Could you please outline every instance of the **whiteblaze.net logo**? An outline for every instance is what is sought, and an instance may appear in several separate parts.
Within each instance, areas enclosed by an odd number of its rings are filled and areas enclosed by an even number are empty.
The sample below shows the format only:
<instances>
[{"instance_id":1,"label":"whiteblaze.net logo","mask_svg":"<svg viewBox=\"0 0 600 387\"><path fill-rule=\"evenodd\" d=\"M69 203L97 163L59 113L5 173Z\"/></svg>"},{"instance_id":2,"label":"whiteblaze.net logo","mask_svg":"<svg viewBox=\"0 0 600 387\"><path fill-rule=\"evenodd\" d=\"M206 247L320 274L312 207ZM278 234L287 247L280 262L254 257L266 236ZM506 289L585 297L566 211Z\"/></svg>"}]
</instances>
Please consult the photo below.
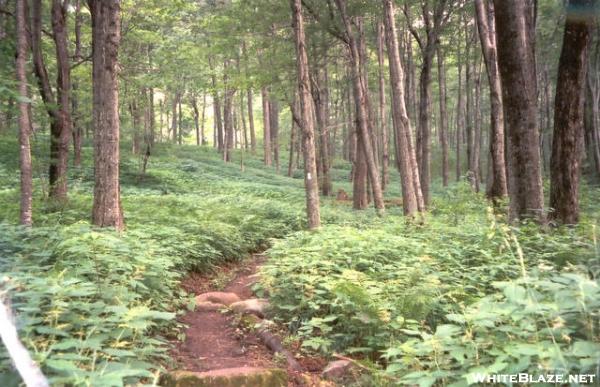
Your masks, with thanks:
<instances>
[{"instance_id":1,"label":"whiteblaze.net logo","mask_svg":"<svg viewBox=\"0 0 600 387\"><path fill-rule=\"evenodd\" d=\"M526 373L510 374L492 374L477 373L473 374L475 383L525 383L529 384L536 383L559 383L591 384L597 381L597 375L593 374L576 374L572 375L556 374L551 374L535 375Z\"/></svg>"}]
</instances>

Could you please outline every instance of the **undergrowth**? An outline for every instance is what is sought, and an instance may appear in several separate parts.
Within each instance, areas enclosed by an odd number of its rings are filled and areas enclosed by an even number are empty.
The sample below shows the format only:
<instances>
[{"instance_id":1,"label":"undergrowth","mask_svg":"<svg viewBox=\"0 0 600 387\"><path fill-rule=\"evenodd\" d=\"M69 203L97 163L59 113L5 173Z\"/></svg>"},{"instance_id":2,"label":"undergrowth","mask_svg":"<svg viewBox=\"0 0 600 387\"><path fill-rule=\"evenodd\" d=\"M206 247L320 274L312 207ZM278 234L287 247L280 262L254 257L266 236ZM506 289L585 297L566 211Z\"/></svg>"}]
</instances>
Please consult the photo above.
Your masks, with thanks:
<instances>
[{"instance_id":1,"label":"undergrowth","mask_svg":"<svg viewBox=\"0 0 600 387\"><path fill-rule=\"evenodd\" d=\"M174 317L193 305L193 298L180 291L179 280L188 270L209 271L224 263L241 259L249 253L267 248L272 237L281 237L304 226L302 192L293 180L270 175L268 171L250 167L242 174L237 165L224 165L217 154L207 148L158 146L145 176L139 174L139 159L126 157L122 163L122 199L127 229L121 234L89 227L93 173L89 163L71 171L69 185L69 202L60 208L44 199L45 171L40 168L46 161L37 152L35 162L37 168L33 230L26 230L16 227L18 212L18 171L11 155L17 147L13 140L0 141L0 274L0 296L9 300L17 314L17 324L20 336L53 385L119 386L138 383L157 384L162 364L168 364L166 340L176 338L180 331ZM2 348L0 352L0 386L17 386L20 381Z\"/></svg>"},{"instance_id":2,"label":"undergrowth","mask_svg":"<svg viewBox=\"0 0 600 387\"><path fill-rule=\"evenodd\" d=\"M348 226L327 225L317 232L301 231L275 243L269 252L271 258L263 269L262 289L271 299L274 318L288 326L291 332L300 336L305 350L327 355L338 353L353 355L372 369L371 383L375 385L468 385L475 382L475 374L555 373L562 374L597 373L600 362L600 290L598 283L600 252L596 234L598 211L591 203L585 220L576 228L544 229L529 223L509 227L503 217L494 213L482 196L473 193L467 184L458 184L435 198L431 211L424 224L407 223L403 218L391 216Z\"/></svg>"}]
</instances>

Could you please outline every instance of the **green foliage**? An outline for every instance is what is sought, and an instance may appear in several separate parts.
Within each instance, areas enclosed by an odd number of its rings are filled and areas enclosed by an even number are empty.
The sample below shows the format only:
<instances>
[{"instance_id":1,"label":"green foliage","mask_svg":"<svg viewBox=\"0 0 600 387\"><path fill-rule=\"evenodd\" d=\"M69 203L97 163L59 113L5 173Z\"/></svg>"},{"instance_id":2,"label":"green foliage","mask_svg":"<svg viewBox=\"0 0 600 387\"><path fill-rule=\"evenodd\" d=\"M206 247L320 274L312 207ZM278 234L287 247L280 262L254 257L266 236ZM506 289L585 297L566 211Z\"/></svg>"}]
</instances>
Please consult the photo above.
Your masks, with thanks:
<instances>
[{"instance_id":1,"label":"green foliage","mask_svg":"<svg viewBox=\"0 0 600 387\"><path fill-rule=\"evenodd\" d=\"M69 171L69 201L64 207L50 210L41 191L34 192L34 229L27 231L15 226L18 214L17 165L13 162L16 143L1 138L0 149L7 151L0 156L0 274L0 295L9 297L16 312L20 336L55 385L119 386L138 382L155 383L162 365L168 362L166 339L175 339L180 328L174 319L177 311L186 310L192 299L179 289L179 278L188 270L212 270L222 263L243 258L250 252L265 248L272 237L281 237L303 226L302 191L286 183L290 181L257 168L247 168L243 174L236 165L224 165L218 155L211 150L194 147L178 149L157 145L146 176L139 175L139 160L125 156L122 161L122 197L127 229L122 235L88 227L93 179L90 157L85 157L82 169ZM4 352L0 352L0 386L11 386L19 383Z\"/></svg>"},{"instance_id":2,"label":"green foliage","mask_svg":"<svg viewBox=\"0 0 600 387\"><path fill-rule=\"evenodd\" d=\"M431 213L424 225L407 224L400 218L390 216L383 221L376 219L346 226L327 225L317 232L299 232L275 244L268 252L272 258L263 269L263 288L270 296L275 317L288 325L290 330L304 338L304 349L324 353L341 352L366 356L382 369L378 383L431 385L435 383L464 385L472 382L474 373L559 371L563 373L592 372L599 359L600 338L598 334L599 306L597 273L589 276L600 257L591 226L585 222L580 228L541 231L538 226L526 223L510 228L500 216L494 215L483 198L472 193L465 183L454 186L434 201Z\"/></svg>"}]
</instances>

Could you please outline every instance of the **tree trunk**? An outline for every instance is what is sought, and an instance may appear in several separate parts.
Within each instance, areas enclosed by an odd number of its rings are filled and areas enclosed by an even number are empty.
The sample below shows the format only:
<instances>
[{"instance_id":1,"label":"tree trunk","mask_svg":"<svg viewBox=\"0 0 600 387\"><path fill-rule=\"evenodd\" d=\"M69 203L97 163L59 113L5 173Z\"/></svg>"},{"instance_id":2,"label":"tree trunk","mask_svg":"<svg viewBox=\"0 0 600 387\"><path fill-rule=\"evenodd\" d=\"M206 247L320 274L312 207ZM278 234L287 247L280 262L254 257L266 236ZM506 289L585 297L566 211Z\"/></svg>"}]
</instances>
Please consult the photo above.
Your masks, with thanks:
<instances>
[{"instance_id":1,"label":"tree trunk","mask_svg":"<svg viewBox=\"0 0 600 387\"><path fill-rule=\"evenodd\" d=\"M193 110L193 117L195 126L196 138L196 146L200 146L202 142L202 138L200 133L199 116L199 111L195 94L192 94L190 98L191 99L191 103Z\"/></svg>"},{"instance_id":2,"label":"tree trunk","mask_svg":"<svg viewBox=\"0 0 600 387\"><path fill-rule=\"evenodd\" d=\"M384 192L389 182L389 145L387 121L386 102L385 77L384 72L384 45L385 33L384 26L380 21L377 26L377 47L379 79L379 123L382 140L382 189Z\"/></svg>"},{"instance_id":3,"label":"tree trunk","mask_svg":"<svg viewBox=\"0 0 600 387\"><path fill-rule=\"evenodd\" d=\"M94 159L95 177L92 224L102 227L113 227L120 231L124 228L123 215L120 198L119 173L119 131L120 127L118 105L118 61L117 57L120 40L120 0L88 0L92 18L93 82L93 115L94 137Z\"/></svg>"},{"instance_id":4,"label":"tree trunk","mask_svg":"<svg viewBox=\"0 0 600 387\"><path fill-rule=\"evenodd\" d=\"M425 208L420 190L420 184L416 158L412 144L410 123L405 104L404 75L400 59L395 21L393 0L383 0L386 41L390 72L390 78L392 90L392 116L395 138L397 162L400 171L403 201L403 210L405 215L412 216Z\"/></svg>"},{"instance_id":5,"label":"tree trunk","mask_svg":"<svg viewBox=\"0 0 600 387\"><path fill-rule=\"evenodd\" d=\"M431 73L433 57L435 50L435 44L432 43L431 47L426 48L423 52L423 59L419 81L419 124L416 143L417 149L417 156L421 188L425 205L428 206L430 201L430 157L431 148L429 119L431 99L430 95Z\"/></svg>"},{"instance_id":6,"label":"tree trunk","mask_svg":"<svg viewBox=\"0 0 600 387\"><path fill-rule=\"evenodd\" d=\"M311 93L307 53L302 11L301 0L290 0L293 18L293 24L295 39L298 83L300 100L303 140L304 164L305 178L304 178L306 194L308 227L314 229L320 227L320 217L318 183L316 177L316 158L313 121L311 115Z\"/></svg>"},{"instance_id":7,"label":"tree trunk","mask_svg":"<svg viewBox=\"0 0 600 387\"><path fill-rule=\"evenodd\" d=\"M270 124L269 97L267 87L262 86L261 91L262 100L263 118L263 136L264 158L264 164L267 166L271 166L272 162L271 157L271 141Z\"/></svg>"},{"instance_id":8,"label":"tree trunk","mask_svg":"<svg viewBox=\"0 0 600 387\"><path fill-rule=\"evenodd\" d=\"M368 86L365 82L365 78L360 61L359 45L354 34L352 24L346 12L346 0L335 0L342 17L343 24L345 28L350 53L354 95L359 133L363 145L359 147L359 152L363 151L367 166L367 171L372 185L375 207L380 215L385 212L385 207L379 174L374 155L369 128L369 119L367 111L367 100ZM362 18L357 18L356 22L360 32L359 39L364 39L364 31L361 31L362 23Z\"/></svg>"},{"instance_id":9,"label":"tree trunk","mask_svg":"<svg viewBox=\"0 0 600 387\"><path fill-rule=\"evenodd\" d=\"M30 135L31 119L28 106L29 94L27 88L27 78L26 65L29 54L27 38L26 13L27 0L16 0L16 19L17 51L15 68L20 99L19 104L19 141L20 149L19 153L20 157L20 224L28 227L32 227L32 192L33 188L32 177L32 164L30 140Z\"/></svg>"},{"instance_id":10,"label":"tree trunk","mask_svg":"<svg viewBox=\"0 0 600 387\"><path fill-rule=\"evenodd\" d=\"M456 147L456 181L460 181L462 175L461 154L461 131L464 126L464 99L463 95L462 72L462 63L460 57L458 59L458 87L457 107L456 114L456 129L455 133Z\"/></svg>"},{"instance_id":11,"label":"tree trunk","mask_svg":"<svg viewBox=\"0 0 600 387\"><path fill-rule=\"evenodd\" d=\"M206 107L206 94L204 91L203 94L202 109L201 124L201 128L200 132L201 136L201 145L205 145L207 144L207 140L205 134L205 125L206 119L205 121Z\"/></svg>"},{"instance_id":12,"label":"tree trunk","mask_svg":"<svg viewBox=\"0 0 600 387\"><path fill-rule=\"evenodd\" d=\"M254 122L253 109L253 96L252 89L248 87L247 94L248 115L248 119L250 134L250 144L252 153L256 153L256 138Z\"/></svg>"},{"instance_id":13,"label":"tree trunk","mask_svg":"<svg viewBox=\"0 0 600 387\"><path fill-rule=\"evenodd\" d=\"M77 93L78 89L78 84L74 79L71 86L72 90L71 97L71 108L72 130L74 157L73 163L77 167L81 165L82 129L79 120L79 110ZM75 25L74 29L75 35L75 43L74 60L81 60L81 27L82 21L80 0L75 0Z\"/></svg>"},{"instance_id":14,"label":"tree trunk","mask_svg":"<svg viewBox=\"0 0 600 387\"><path fill-rule=\"evenodd\" d=\"M514 219L526 216L532 216L540 222L544 222L543 204L544 206L539 146L539 134L537 118L537 91L535 71L534 48L532 39L534 26L532 4L520 0L494 0L495 9L498 61L502 85L505 120L508 142L509 170L510 218Z\"/></svg>"},{"instance_id":15,"label":"tree trunk","mask_svg":"<svg viewBox=\"0 0 600 387\"><path fill-rule=\"evenodd\" d=\"M239 106L240 112L240 117L242 125L243 134L244 148L247 151L249 147L248 134L246 119L244 108L244 94L240 92L239 94L240 98L240 102Z\"/></svg>"},{"instance_id":16,"label":"tree trunk","mask_svg":"<svg viewBox=\"0 0 600 387\"><path fill-rule=\"evenodd\" d=\"M444 187L448 186L449 176L448 145L448 133L447 135L448 127L447 107L446 86L446 78L443 54L440 43L439 45L438 43L436 52L437 52L438 75L439 93L440 128L439 136L442 148L442 178Z\"/></svg>"},{"instance_id":17,"label":"tree trunk","mask_svg":"<svg viewBox=\"0 0 600 387\"><path fill-rule=\"evenodd\" d=\"M495 25L493 15L493 4L486 0L475 0L476 11L478 30L486 68L489 86L490 100L490 119L489 150L491 157L491 176L488 180L490 184L487 186L486 194L489 199L496 200L507 196L507 183L505 159L504 124L504 120L500 74L498 68L495 31Z\"/></svg>"},{"instance_id":18,"label":"tree trunk","mask_svg":"<svg viewBox=\"0 0 600 387\"><path fill-rule=\"evenodd\" d=\"M290 110L292 114L291 127L290 139L289 148L289 158L287 176L291 178L293 174L294 160L294 150L296 143L296 129L298 125L298 122L301 122L301 118L297 116L297 111L298 107L296 106L297 102L295 97L293 102L290 105Z\"/></svg>"},{"instance_id":19,"label":"tree trunk","mask_svg":"<svg viewBox=\"0 0 600 387\"><path fill-rule=\"evenodd\" d=\"M177 132L177 141L178 145L182 145L183 128L182 123L183 118L182 109L182 93L178 93L178 111Z\"/></svg>"},{"instance_id":20,"label":"tree trunk","mask_svg":"<svg viewBox=\"0 0 600 387\"><path fill-rule=\"evenodd\" d=\"M172 103L172 115L171 120L172 118L171 125L172 139L173 143L177 143L177 108L179 96L179 92L176 92L173 98Z\"/></svg>"},{"instance_id":21,"label":"tree trunk","mask_svg":"<svg viewBox=\"0 0 600 387\"><path fill-rule=\"evenodd\" d=\"M554 114L554 128L551 161L551 177L550 206L553 210L550 217L564 224L576 224L579 220L579 179L584 130L583 126L584 110L584 97L588 54L591 38L591 28L595 19L591 14L586 17L581 14L581 9L592 6L595 1L591 0L570 0L567 5L567 18L565 24L562 49L559 62Z\"/></svg>"},{"instance_id":22,"label":"tree trunk","mask_svg":"<svg viewBox=\"0 0 600 387\"><path fill-rule=\"evenodd\" d=\"M328 109L328 77L326 67L324 63L324 71L314 71L312 92L319 137L319 158L317 163L319 178L319 184L322 196L330 196L332 188L329 170L329 139L328 128L329 124Z\"/></svg>"},{"instance_id":23,"label":"tree trunk","mask_svg":"<svg viewBox=\"0 0 600 387\"><path fill-rule=\"evenodd\" d=\"M50 162L49 171L50 197L59 201L65 201L67 197L67 177L68 151L70 132L69 96L70 90L70 70L68 60L66 22L65 11L58 0L53 0L52 7L52 20L53 36L56 48L57 68L57 88L58 100L55 99L50 83L43 57L41 36L42 30L42 7L41 0L34 0L32 10L31 40L35 73L38 81L38 85L50 120Z\"/></svg>"},{"instance_id":24,"label":"tree trunk","mask_svg":"<svg viewBox=\"0 0 600 387\"><path fill-rule=\"evenodd\" d=\"M270 128L271 142L273 153L273 158L277 172L279 172L280 167L279 160L279 105L278 101L274 98L269 100Z\"/></svg>"}]
</instances>

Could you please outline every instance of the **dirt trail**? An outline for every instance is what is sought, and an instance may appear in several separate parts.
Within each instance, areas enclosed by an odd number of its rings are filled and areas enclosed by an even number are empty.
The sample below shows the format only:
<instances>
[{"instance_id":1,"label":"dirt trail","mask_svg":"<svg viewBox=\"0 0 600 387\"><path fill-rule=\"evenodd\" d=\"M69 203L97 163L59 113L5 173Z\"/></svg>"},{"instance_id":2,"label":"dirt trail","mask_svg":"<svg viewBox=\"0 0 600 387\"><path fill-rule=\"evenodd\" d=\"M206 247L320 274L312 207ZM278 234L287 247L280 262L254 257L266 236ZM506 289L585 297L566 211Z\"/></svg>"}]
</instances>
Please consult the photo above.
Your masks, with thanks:
<instances>
[{"instance_id":1,"label":"dirt trail","mask_svg":"<svg viewBox=\"0 0 600 387\"><path fill-rule=\"evenodd\" d=\"M235 315L218 311L192 311L181 317L180 321L188 326L185 332L185 341L176 343L171 355L179 364L179 368L191 371L206 371L226 368L245 367L259 367L270 368L277 367L273 360L273 355L253 332L243 332L237 328ZM237 266L223 268L223 272L235 273L235 277L222 289L216 289L210 277L206 276L192 275L184 281L183 286L187 290L196 294L214 290L220 290L237 294L242 300L254 297L250 286L257 280L253 276L264 259L262 255L254 255L252 259Z\"/></svg>"}]
</instances>

